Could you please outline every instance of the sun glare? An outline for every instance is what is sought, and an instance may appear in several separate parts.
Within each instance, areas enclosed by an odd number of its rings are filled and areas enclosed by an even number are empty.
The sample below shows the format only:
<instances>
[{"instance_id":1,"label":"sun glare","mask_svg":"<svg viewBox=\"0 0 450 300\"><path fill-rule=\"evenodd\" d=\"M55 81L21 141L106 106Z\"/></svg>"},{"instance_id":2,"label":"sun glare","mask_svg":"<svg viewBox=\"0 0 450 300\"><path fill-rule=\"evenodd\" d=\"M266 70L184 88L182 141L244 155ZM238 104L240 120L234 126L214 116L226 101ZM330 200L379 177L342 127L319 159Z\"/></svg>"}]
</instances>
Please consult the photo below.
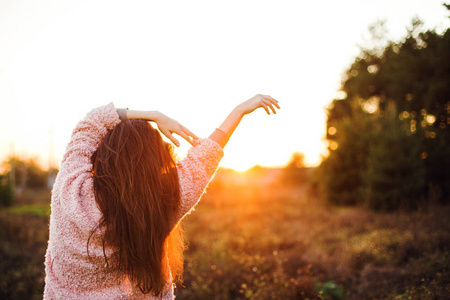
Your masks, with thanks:
<instances>
[{"instance_id":1,"label":"sun glare","mask_svg":"<svg viewBox=\"0 0 450 300\"><path fill-rule=\"evenodd\" d=\"M227 164L226 168L227 167L239 172L244 172L253 167L254 165L249 164L242 160L237 159L231 163Z\"/></svg>"}]
</instances>

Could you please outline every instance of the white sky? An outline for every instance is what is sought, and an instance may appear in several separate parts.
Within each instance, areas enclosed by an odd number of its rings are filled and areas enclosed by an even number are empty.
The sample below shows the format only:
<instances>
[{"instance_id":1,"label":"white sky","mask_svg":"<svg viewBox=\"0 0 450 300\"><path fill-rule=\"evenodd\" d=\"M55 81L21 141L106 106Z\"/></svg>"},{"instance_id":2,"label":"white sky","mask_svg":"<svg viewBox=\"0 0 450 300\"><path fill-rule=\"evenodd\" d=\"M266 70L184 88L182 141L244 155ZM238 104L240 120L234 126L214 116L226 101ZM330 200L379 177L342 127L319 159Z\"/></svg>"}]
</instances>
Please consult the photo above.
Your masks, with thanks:
<instances>
[{"instance_id":1,"label":"white sky","mask_svg":"<svg viewBox=\"0 0 450 300\"><path fill-rule=\"evenodd\" d=\"M448 13L439 0L414 0L274 1L212 1L160 1L0 0L0 158L2 162L11 152L28 157L36 156L44 166L48 165L50 135L54 135L56 164L60 161L74 125L92 108L112 102L118 107L127 107L131 109L158 110L179 121L200 136L207 137L236 105L257 93L268 94L279 100L282 108L276 116L267 116L262 109L245 118L227 146L222 165L242 170L257 164L280 167L288 161L293 151L305 152L308 164L317 165L326 149L325 139L325 108L336 95L342 74L359 52L358 46L368 37L368 26L381 19L386 20L390 38L396 40L404 36L412 18L417 16L425 22L425 28L436 28L439 33L449 27ZM182 157L189 146L185 141L179 151Z\"/></svg>"}]
</instances>

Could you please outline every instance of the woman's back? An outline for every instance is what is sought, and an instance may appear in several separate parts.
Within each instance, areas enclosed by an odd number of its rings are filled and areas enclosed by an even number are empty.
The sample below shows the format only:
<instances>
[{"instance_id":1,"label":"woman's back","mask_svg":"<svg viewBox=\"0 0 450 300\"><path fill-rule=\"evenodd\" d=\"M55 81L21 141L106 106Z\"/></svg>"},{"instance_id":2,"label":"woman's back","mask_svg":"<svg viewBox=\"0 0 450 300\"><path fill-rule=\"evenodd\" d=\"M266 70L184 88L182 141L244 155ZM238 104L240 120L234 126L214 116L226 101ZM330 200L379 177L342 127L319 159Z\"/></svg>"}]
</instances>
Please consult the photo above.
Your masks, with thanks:
<instances>
[{"instance_id":1,"label":"woman's back","mask_svg":"<svg viewBox=\"0 0 450 300\"><path fill-rule=\"evenodd\" d=\"M141 298L150 299L154 297L151 293L144 294L132 285L127 274L116 267L118 248L104 244L105 228L99 225L104 217L99 209L94 194L94 180L92 172L93 168L91 158L102 142L108 132L121 123L114 105L110 104L94 110L82 121L76 127L63 159L52 193L52 212L50 222L50 238L46 256L46 284L44 298L49 299L100 299ZM222 148L214 141L208 139L199 141L197 145L191 148L186 158L177 164L177 170L180 188L180 205L176 222L180 219L196 204L214 173L223 154ZM166 286L169 291L163 299L173 299L173 287L168 280Z\"/></svg>"},{"instance_id":2,"label":"woman's back","mask_svg":"<svg viewBox=\"0 0 450 300\"><path fill-rule=\"evenodd\" d=\"M223 155L223 148L243 117L258 108L264 108L268 114L276 112L274 106L278 107L277 101L269 96L257 95L236 107L208 139L199 139L186 128L174 120L158 112L117 110L112 103L93 110L76 126L62 161L60 170L52 191L50 226L50 236L45 261L46 273L44 299L162 299L156 296L160 290L163 299L174 299L171 270L176 270L171 262L177 261L170 250L173 228L197 203L215 172ZM153 172L122 172L120 168L140 169L139 150L132 145L130 149L118 155L121 144L130 136L130 132L120 135L116 142L103 144L105 137L124 121L135 119L156 122L159 130L178 147L180 143L171 135L175 132L193 145L185 159L173 165L168 158L157 151L168 151L160 144L145 155L164 158ZM97 151L101 145L107 148L106 154L102 155ZM176 184L166 178L169 173L171 178L177 178ZM144 160L145 168L154 163ZM150 262L152 271L144 272ZM132 183L147 180L148 184ZM118 168L110 169L119 161ZM148 276L159 276L160 281ZM155 201L148 205L144 205L146 201ZM139 275L135 270L145 270ZM141 192L134 192L135 188L140 188ZM140 205L136 205L135 201L141 201Z\"/></svg>"}]
</instances>

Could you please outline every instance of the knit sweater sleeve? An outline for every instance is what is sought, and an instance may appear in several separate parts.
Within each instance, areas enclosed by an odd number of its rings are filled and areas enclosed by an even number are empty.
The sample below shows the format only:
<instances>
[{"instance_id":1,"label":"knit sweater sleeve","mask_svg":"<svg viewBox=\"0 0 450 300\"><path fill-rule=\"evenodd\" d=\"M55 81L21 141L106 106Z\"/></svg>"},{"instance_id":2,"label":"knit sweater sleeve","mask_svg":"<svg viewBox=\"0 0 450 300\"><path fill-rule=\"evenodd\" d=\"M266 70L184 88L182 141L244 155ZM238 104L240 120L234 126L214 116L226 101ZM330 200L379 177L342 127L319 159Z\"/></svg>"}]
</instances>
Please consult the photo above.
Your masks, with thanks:
<instances>
[{"instance_id":1,"label":"knit sweater sleeve","mask_svg":"<svg viewBox=\"0 0 450 300\"><path fill-rule=\"evenodd\" d=\"M86 117L77 124L74 130L61 163L61 167L52 190L50 225L50 235L45 260L45 284L44 299L84 299L101 298L97 294L109 295L110 290L106 285L100 288L99 281L96 274L101 266L90 259L103 257L102 248L93 243L89 249L90 256L87 255L87 242L91 232L98 224L101 214L96 205L93 190L92 168L91 157L101 143L108 131L121 122L113 104L110 104L97 108L88 113Z\"/></svg>"},{"instance_id":2,"label":"knit sweater sleeve","mask_svg":"<svg viewBox=\"0 0 450 300\"><path fill-rule=\"evenodd\" d=\"M181 191L181 204L178 219L182 218L187 214L191 212L205 191L208 184L214 175L218 167L220 161L224 154L222 148L216 141L209 139L201 139L196 142L196 145L189 150L187 156L179 162L177 167Z\"/></svg>"},{"instance_id":3,"label":"knit sweater sleeve","mask_svg":"<svg viewBox=\"0 0 450 300\"><path fill-rule=\"evenodd\" d=\"M91 158L93 154L97 149L106 135L109 129L113 128L121 122L117 113L114 104L110 104L96 108L91 111L78 123L73 131L72 136L62 160L60 169L53 190L55 204L60 204L69 218L84 219L79 221L88 221L80 215L80 211L92 213L97 213L97 209L94 209L95 203L91 203L87 196L91 196L92 192L92 178L91 174L92 168Z\"/></svg>"},{"instance_id":4,"label":"knit sweater sleeve","mask_svg":"<svg viewBox=\"0 0 450 300\"><path fill-rule=\"evenodd\" d=\"M91 162L91 157L101 143L108 131L120 123L119 116L113 103L109 103L108 105L96 108L89 112L84 119L79 122L73 131L72 135L61 164L62 169L65 165L69 165L72 167L80 167L78 168L92 167Z\"/></svg>"}]
</instances>

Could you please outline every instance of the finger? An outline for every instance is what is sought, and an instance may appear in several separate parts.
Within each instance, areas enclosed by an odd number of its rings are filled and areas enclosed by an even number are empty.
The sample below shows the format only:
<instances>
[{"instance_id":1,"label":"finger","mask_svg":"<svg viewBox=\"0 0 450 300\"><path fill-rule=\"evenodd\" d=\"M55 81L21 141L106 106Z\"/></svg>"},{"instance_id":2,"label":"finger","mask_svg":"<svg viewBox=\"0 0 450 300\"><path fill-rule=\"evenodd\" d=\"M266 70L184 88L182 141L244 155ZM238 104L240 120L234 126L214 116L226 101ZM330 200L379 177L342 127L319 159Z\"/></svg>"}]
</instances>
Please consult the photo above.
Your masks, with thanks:
<instances>
[{"instance_id":1,"label":"finger","mask_svg":"<svg viewBox=\"0 0 450 300\"><path fill-rule=\"evenodd\" d=\"M199 139L199 137L193 133L187 128L183 126L182 125L182 130L187 134L195 139Z\"/></svg>"},{"instance_id":2,"label":"finger","mask_svg":"<svg viewBox=\"0 0 450 300\"><path fill-rule=\"evenodd\" d=\"M269 97L269 98L277 103L279 102L279 101L270 96Z\"/></svg>"},{"instance_id":3,"label":"finger","mask_svg":"<svg viewBox=\"0 0 450 300\"><path fill-rule=\"evenodd\" d=\"M180 146L180 144L178 140L174 137L172 135L169 131L164 131L163 133L168 139L169 137L169 141L170 139L172 143L178 147Z\"/></svg>"},{"instance_id":4,"label":"finger","mask_svg":"<svg viewBox=\"0 0 450 300\"><path fill-rule=\"evenodd\" d=\"M263 102L268 106L269 106L273 113L276 114L275 108L274 108L272 103L270 101L266 100Z\"/></svg>"},{"instance_id":5,"label":"finger","mask_svg":"<svg viewBox=\"0 0 450 300\"><path fill-rule=\"evenodd\" d=\"M181 131L178 133L176 134L178 134L182 137L192 145L194 145L193 141L185 132Z\"/></svg>"},{"instance_id":6,"label":"finger","mask_svg":"<svg viewBox=\"0 0 450 300\"><path fill-rule=\"evenodd\" d=\"M270 115L270 112L267 106L263 101L260 106L263 107L267 114Z\"/></svg>"},{"instance_id":7,"label":"finger","mask_svg":"<svg viewBox=\"0 0 450 300\"><path fill-rule=\"evenodd\" d=\"M277 108L280 108L278 104L279 102L279 101L270 96L266 96L268 97L264 98L274 104Z\"/></svg>"},{"instance_id":8,"label":"finger","mask_svg":"<svg viewBox=\"0 0 450 300\"><path fill-rule=\"evenodd\" d=\"M273 103L279 110L280 108L280 107L277 100L273 99L272 99L271 103Z\"/></svg>"}]
</instances>

